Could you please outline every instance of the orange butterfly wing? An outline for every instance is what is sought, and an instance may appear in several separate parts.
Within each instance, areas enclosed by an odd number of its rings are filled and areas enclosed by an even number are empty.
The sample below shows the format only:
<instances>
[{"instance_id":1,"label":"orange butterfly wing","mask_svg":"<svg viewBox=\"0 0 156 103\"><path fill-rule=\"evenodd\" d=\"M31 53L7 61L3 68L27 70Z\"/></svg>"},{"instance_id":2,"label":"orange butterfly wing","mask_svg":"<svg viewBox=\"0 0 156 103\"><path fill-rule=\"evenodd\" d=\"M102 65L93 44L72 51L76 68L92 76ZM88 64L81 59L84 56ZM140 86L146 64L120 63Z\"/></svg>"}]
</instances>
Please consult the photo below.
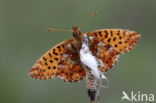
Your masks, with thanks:
<instances>
[{"instance_id":1,"label":"orange butterfly wing","mask_svg":"<svg viewBox=\"0 0 156 103\"><path fill-rule=\"evenodd\" d=\"M42 56L37 61L32 68L29 73L32 78L40 79L41 80L53 78L57 76L66 81L73 82L73 81L75 82L79 80L82 80L85 75L85 71L84 70L79 64L74 64L76 63L73 59L75 55L73 56L71 55L73 55L69 50L68 45L71 43L69 42L73 39L70 39L63 42L62 42L54 47L48 51ZM67 52L68 50L68 54ZM72 59L72 63L71 61Z\"/></svg>"},{"instance_id":2,"label":"orange butterfly wing","mask_svg":"<svg viewBox=\"0 0 156 103\"><path fill-rule=\"evenodd\" d=\"M70 52L69 48L70 49L68 45L70 45L72 39L69 39L57 45L45 53L34 65L30 71L30 76L37 79L49 79L57 76L66 81L71 82L75 82L79 80L82 80L85 75L85 71L84 70L81 66L79 59L79 54L75 54L71 52ZM119 54L126 52L132 49L137 43L140 38L140 34L136 33L137 32L127 30L119 29L101 29L103 30L92 31L94 32L89 32L86 34L90 37L94 37L97 38L90 42L92 43L91 49L94 55L98 58L102 60L102 61L105 65L104 67L99 70L103 71L107 71L110 67L111 69L115 63L118 61Z\"/></svg>"},{"instance_id":3,"label":"orange butterfly wing","mask_svg":"<svg viewBox=\"0 0 156 103\"><path fill-rule=\"evenodd\" d=\"M91 40L90 40L92 44L90 49L95 56L103 62L104 66L99 68L101 69L100 70L103 72L103 71L107 71L113 67L117 62L120 54L117 50L110 45L103 42L96 38L95 38Z\"/></svg>"},{"instance_id":4,"label":"orange butterfly wing","mask_svg":"<svg viewBox=\"0 0 156 103\"><path fill-rule=\"evenodd\" d=\"M64 54L63 55L63 56L60 62L59 69L57 73L58 77L59 77L65 81L72 82L76 82L83 79L83 78L86 74L85 75L85 71L81 66L79 59L79 55L77 54L75 54L69 51L69 49L66 49Z\"/></svg>"},{"instance_id":5,"label":"orange butterfly wing","mask_svg":"<svg viewBox=\"0 0 156 103\"><path fill-rule=\"evenodd\" d=\"M134 48L134 47L137 43L140 38L140 34L139 34L136 32L128 30L120 29L101 29L103 30L98 30L90 32L87 33L88 36L92 36L97 38L101 41L103 41L103 42L108 44L115 48L115 49L121 53L127 52L128 51Z\"/></svg>"},{"instance_id":6,"label":"orange butterfly wing","mask_svg":"<svg viewBox=\"0 0 156 103\"><path fill-rule=\"evenodd\" d=\"M118 61L119 56L120 54L128 51L132 49L137 43L140 38L140 34L136 33L137 32L127 30L119 29L101 29L103 30L92 31L94 32L89 32L86 34L90 37L96 37L92 40L91 41L92 43L91 50L96 57L100 59L104 63L104 67L100 68L101 71L107 71L113 67Z\"/></svg>"}]
</instances>

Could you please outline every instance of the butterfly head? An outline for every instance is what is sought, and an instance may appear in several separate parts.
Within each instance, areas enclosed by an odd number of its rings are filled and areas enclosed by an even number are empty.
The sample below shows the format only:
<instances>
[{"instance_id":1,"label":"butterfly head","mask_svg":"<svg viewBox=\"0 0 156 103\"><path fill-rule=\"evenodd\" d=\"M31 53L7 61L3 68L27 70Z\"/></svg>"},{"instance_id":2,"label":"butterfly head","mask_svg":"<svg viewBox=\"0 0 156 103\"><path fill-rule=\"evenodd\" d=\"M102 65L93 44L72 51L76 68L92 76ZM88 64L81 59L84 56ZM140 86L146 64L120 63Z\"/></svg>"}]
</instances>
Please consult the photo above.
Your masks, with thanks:
<instances>
[{"instance_id":1,"label":"butterfly head","mask_svg":"<svg viewBox=\"0 0 156 103\"><path fill-rule=\"evenodd\" d=\"M79 40L81 40L82 36L82 34L78 28L77 26L76 26L72 28L73 30L73 34L72 32L74 39Z\"/></svg>"}]
</instances>

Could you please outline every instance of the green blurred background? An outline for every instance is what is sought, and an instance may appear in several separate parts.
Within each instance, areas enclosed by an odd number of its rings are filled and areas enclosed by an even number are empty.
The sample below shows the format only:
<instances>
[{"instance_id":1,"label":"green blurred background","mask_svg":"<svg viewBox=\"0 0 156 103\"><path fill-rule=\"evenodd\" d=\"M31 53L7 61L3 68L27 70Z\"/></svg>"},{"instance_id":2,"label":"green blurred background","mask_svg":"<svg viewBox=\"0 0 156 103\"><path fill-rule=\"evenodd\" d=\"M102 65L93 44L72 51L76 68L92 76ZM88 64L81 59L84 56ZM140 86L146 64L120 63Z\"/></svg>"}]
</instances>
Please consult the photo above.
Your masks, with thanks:
<instances>
[{"instance_id":1,"label":"green blurred background","mask_svg":"<svg viewBox=\"0 0 156 103\"><path fill-rule=\"evenodd\" d=\"M93 30L107 28L120 28L133 30L138 32L142 34L141 40L137 46L132 51L125 54L121 56L118 64L111 70L106 74L109 80L110 85L109 88L101 89L100 99L101 103L121 103L120 99L121 99L123 90L129 94L132 90L137 93L138 90L142 93L152 93L156 95L156 66L155 68L156 60L155 61L156 53L156 9L156 0L87 0L0 0L0 56L1 60L0 65L0 103L70 103L89 103L89 98L87 94L86 89L85 80L72 84L68 83L64 83L62 80L58 79L45 80L43 81L30 78L28 74L29 70L38 58L51 47L66 39L71 37L73 35L71 33L63 32L48 32L45 30L49 27L64 29L70 29L74 26L78 26L91 14L96 10L99 11L98 15L93 18L90 22L81 29L82 32L92 31ZM128 101L123 101L125 103Z\"/></svg>"}]
</instances>

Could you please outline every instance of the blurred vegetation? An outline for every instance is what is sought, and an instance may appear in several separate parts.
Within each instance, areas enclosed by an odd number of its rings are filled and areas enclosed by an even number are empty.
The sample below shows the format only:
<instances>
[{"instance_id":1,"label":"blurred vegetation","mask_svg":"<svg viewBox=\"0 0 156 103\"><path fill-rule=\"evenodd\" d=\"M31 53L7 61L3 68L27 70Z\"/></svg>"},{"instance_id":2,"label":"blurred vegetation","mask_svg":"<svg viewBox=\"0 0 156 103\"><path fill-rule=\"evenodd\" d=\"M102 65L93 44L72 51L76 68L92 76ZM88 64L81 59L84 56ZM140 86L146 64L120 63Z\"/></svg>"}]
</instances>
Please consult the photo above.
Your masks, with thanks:
<instances>
[{"instance_id":1,"label":"blurred vegetation","mask_svg":"<svg viewBox=\"0 0 156 103\"><path fill-rule=\"evenodd\" d=\"M31 67L38 58L47 50L58 43L72 36L70 33L64 32L48 32L45 30L49 27L52 27L62 29L70 29L74 26L78 26L92 13L96 10L98 10L99 14L80 30L83 32L91 31L93 30L105 28L120 28L133 30L138 32L142 34L142 37L138 45L132 51L123 55L122 54L118 64L111 70L106 74L109 79L110 83L110 87L106 89L101 89L101 103L121 103L120 99L121 99L123 90L130 92L131 90L138 91L145 93L154 93L156 96L156 84L155 80L156 68L155 66L156 62L155 58L156 56L156 40L155 23L156 13L156 0L91 0L23 0L0 0L0 55L1 59L0 66L0 103L70 103L85 103L89 102L89 98L87 95L86 89L85 80L78 83L72 84L62 82L62 80L58 79L54 79L42 81L33 79L28 76L28 73Z\"/></svg>"}]
</instances>

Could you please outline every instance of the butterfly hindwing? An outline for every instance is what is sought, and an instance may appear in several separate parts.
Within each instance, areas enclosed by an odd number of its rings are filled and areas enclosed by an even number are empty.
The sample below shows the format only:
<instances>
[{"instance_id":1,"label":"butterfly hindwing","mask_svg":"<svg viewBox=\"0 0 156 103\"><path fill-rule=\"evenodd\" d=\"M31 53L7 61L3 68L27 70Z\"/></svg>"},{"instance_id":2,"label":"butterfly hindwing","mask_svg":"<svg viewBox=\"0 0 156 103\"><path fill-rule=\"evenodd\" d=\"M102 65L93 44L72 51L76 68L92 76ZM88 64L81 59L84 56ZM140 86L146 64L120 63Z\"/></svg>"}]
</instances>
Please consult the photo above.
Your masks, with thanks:
<instances>
[{"instance_id":1,"label":"butterfly hindwing","mask_svg":"<svg viewBox=\"0 0 156 103\"><path fill-rule=\"evenodd\" d=\"M82 80L85 75L85 70L81 67L79 59L79 54L76 54L70 51L68 47L66 50L65 48L65 51L59 65L59 69L57 73L58 77L59 77L65 81L72 82L76 82L80 80Z\"/></svg>"},{"instance_id":2,"label":"butterfly hindwing","mask_svg":"<svg viewBox=\"0 0 156 103\"><path fill-rule=\"evenodd\" d=\"M118 51L121 53L122 53L126 52L132 49L137 43L140 38L140 34L139 34L136 32L128 30L120 29L100 29L102 30L98 30L86 33L89 35L87 36L92 36L98 38L99 40L111 45L113 47Z\"/></svg>"},{"instance_id":3,"label":"butterfly hindwing","mask_svg":"<svg viewBox=\"0 0 156 103\"><path fill-rule=\"evenodd\" d=\"M90 48L93 54L99 59L103 62L104 66L100 68L101 71L104 72L102 71L107 71L113 67L115 63L116 64L117 63L120 53L121 52L118 52L115 48L110 45L103 42L96 38L95 38L91 40L90 39L92 46L91 44L91 48Z\"/></svg>"},{"instance_id":4,"label":"butterfly hindwing","mask_svg":"<svg viewBox=\"0 0 156 103\"><path fill-rule=\"evenodd\" d=\"M113 67L118 61L119 55L120 53L118 51L108 44L103 43L105 44L103 45L99 46L101 45L97 46L101 49L99 49L99 53L96 54L97 57L102 60L102 62L106 65L102 68L99 69L102 71L107 71Z\"/></svg>"}]
</instances>

